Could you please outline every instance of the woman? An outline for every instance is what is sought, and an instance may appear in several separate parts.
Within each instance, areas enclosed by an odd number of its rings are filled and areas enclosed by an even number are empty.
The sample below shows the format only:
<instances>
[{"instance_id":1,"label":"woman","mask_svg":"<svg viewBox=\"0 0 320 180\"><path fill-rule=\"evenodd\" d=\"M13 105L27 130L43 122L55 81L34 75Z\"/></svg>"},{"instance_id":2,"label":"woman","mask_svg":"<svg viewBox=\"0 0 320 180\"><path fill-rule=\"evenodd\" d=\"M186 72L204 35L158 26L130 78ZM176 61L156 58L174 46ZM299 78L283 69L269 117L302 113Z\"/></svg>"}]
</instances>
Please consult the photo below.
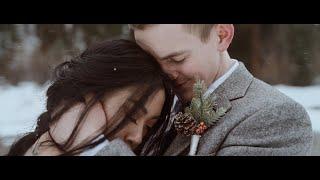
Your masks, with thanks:
<instances>
[{"instance_id":1,"label":"woman","mask_svg":"<svg viewBox=\"0 0 320 180\"><path fill-rule=\"evenodd\" d=\"M166 144L164 133L169 121L169 115L172 103L173 95L168 79L154 59L133 42L126 40L114 40L97 44L87 49L79 56L56 67L54 81L47 91L47 111L40 115L34 132L29 133L16 142L11 148L8 155L94 155L105 146L112 149L112 142L122 142L127 145L138 155L160 155Z\"/></svg>"}]
</instances>

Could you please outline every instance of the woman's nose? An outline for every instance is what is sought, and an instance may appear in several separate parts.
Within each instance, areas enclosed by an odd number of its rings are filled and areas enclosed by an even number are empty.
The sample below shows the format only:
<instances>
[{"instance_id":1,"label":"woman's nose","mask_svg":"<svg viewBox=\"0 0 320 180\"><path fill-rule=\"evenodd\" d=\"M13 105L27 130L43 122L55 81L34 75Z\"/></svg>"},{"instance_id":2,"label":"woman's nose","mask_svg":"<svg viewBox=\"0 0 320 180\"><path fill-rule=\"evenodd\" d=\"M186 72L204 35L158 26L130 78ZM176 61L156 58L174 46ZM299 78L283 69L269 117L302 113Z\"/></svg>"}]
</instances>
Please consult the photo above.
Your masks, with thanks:
<instances>
[{"instance_id":1,"label":"woman's nose","mask_svg":"<svg viewBox=\"0 0 320 180\"><path fill-rule=\"evenodd\" d=\"M128 133L125 139L126 143L130 145L132 149L136 148L142 141L143 135L143 125L141 125L141 123L131 127L131 129Z\"/></svg>"}]
</instances>

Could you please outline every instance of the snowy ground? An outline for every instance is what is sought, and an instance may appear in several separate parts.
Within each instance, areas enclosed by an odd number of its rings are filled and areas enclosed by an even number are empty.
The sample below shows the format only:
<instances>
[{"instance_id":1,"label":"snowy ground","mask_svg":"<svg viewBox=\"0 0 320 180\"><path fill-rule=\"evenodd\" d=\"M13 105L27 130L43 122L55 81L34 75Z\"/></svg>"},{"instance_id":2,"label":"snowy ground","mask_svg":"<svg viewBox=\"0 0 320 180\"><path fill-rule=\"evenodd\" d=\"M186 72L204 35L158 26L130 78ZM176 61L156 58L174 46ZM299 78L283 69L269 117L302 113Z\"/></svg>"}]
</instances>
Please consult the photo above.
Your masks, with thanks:
<instances>
[{"instance_id":1,"label":"snowy ground","mask_svg":"<svg viewBox=\"0 0 320 180\"><path fill-rule=\"evenodd\" d=\"M312 127L314 131L320 132L320 85L315 86L299 87L286 86L282 85L277 85L276 88L285 94L301 104L305 107L309 115L312 122Z\"/></svg>"},{"instance_id":2,"label":"snowy ground","mask_svg":"<svg viewBox=\"0 0 320 180\"><path fill-rule=\"evenodd\" d=\"M17 86L1 85L0 88L0 137L13 137L19 134L31 131L35 126L36 120L39 115L45 110L45 93L48 85L41 87L31 82L23 82ZM11 142L2 142L6 144Z\"/></svg>"},{"instance_id":3,"label":"snowy ground","mask_svg":"<svg viewBox=\"0 0 320 180\"><path fill-rule=\"evenodd\" d=\"M0 85L0 137L7 137L14 136L18 134L27 132L33 130L37 117L44 111L45 107L45 92L48 86L48 84L42 87L39 86L31 82L24 82L16 86ZM313 129L320 132L320 86L296 87L287 86L281 85L274 86L292 98L303 105L307 110L310 116L312 121ZM3 142L6 143L11 143L9 142Z\"/></svg>"}]
</instances>

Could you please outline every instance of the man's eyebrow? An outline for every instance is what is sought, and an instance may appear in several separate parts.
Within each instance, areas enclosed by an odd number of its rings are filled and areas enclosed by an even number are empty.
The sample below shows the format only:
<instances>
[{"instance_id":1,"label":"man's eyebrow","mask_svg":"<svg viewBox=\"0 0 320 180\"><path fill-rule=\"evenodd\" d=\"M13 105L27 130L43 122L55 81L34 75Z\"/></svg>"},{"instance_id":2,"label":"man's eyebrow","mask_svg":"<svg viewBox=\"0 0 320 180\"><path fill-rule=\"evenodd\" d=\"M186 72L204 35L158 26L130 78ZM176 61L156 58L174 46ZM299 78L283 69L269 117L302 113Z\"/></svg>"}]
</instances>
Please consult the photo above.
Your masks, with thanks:
<instances>
[{"instance_id":1,"label":"man's eyebrow","mask_svg":"<svg viewBox=\"0 0 320 180\"><path fill-rule=\"evenodd\" d=\"M172 58L176 56L182 55L183 54L189 51L176 51L178 52L174 52L170 54L163 57L158 58L161 60L164 60Z\"/></svg>"},{"instance_id":2,"label":"man's eyebrow","mask_svg":"<svg viewBox=\"0 0 320 180\"><path fill-rule=\"evenodd\" d=\"M190 51L185 50L182 50L180 51L174 52L170 54L163 57L157 57L161 60L164 60L177 56L181 55ZM152 51L152 48L146 44L141 42L142 41L136 40L136 43L142 45L146 46L146 47ZM150 52L154 55L152 56L155 56L155 53L154 52Z\"/></svg>"}]
</instances>

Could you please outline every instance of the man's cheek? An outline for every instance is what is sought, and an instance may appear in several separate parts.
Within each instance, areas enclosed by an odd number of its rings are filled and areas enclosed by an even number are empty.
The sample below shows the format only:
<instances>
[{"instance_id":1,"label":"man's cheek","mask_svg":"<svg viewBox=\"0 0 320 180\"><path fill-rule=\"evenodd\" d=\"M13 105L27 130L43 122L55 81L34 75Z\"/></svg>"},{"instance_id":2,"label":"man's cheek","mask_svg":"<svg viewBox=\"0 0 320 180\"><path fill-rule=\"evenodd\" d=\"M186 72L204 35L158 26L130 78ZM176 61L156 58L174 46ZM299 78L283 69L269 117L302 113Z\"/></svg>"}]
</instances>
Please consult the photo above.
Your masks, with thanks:
<instances>
[{"instance_id":1,"label":"man's cheek","mask_svg":"<svg viewBox=\"0 0 320 180\"><path fill-rule=\"evenodd\" d=\"M195 73L195 67L192 66L192 64L189 64L185 66L181 69L181 74L185 75L183 76L189 79L193 79L196 74Z\"/></svg>"}]
</instances>

